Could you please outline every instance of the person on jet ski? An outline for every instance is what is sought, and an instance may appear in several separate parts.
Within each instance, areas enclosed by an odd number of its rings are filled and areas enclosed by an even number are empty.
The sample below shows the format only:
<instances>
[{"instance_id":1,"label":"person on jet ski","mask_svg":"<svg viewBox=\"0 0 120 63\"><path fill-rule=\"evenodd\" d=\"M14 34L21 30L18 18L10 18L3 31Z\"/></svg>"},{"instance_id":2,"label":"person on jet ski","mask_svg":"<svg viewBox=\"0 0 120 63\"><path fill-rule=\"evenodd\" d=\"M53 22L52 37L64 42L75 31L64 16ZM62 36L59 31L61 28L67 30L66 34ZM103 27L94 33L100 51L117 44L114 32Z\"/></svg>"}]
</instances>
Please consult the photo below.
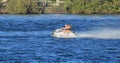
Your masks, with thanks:
<instances>
[{"instance_id":1,"label":"person on jet ski","mask_svg":"<svg viewBox=\"0 0 120 63\"><path fill-rule=\"evenodd\" d=\"M71 31L71 25L69 24L65 24L64 28L62 30L64 33L69 34Z\"/></svg>"}]
</instances>

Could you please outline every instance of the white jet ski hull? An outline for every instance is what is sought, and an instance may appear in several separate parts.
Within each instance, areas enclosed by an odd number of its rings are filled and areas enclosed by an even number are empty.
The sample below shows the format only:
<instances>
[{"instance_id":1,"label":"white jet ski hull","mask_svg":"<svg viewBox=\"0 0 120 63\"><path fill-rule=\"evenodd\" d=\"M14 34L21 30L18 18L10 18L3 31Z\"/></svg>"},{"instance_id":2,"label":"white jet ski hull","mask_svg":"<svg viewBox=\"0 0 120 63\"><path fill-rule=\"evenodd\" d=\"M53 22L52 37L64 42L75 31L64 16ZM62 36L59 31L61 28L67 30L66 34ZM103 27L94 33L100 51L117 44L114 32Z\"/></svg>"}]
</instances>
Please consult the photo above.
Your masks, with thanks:
<instances>
[{"instance_id":1,"label":"white jet ski hull","mask_svg":"<svg viewBox=\"0 0 120 63\"><path fill-rule=\"evenodd\" d=\"M72 32L71 32L68 34L67 34L63 32L62 33L62 29L58 29L56 30L52 33L53 38L54 37L61 38L74 38L78 36L74 33Z\"/></svg>"}]
</instances>

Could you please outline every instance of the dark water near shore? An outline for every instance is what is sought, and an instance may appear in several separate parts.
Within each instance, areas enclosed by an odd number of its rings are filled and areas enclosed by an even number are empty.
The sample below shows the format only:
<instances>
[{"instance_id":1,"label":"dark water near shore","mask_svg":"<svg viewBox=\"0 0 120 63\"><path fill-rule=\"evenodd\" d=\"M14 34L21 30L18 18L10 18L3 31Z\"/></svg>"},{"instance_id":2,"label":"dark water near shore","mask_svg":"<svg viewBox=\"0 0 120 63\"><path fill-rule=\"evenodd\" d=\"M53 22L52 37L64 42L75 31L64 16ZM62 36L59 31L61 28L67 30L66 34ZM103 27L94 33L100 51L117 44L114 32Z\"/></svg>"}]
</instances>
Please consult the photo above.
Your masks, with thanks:
<instances>
[{"instance_id":1,"label":"dark water near shore","mask_svg":"<svg viewBox=\"0 0 120 63\"><path fill-rule=\"evenodd\" d=\"M0 63L120 63L120 15L81 15L61 14L44 14L42 15L0 15ZM52 31L58 28L65 26L63 25L68 23L72 25L74 32L82 34L83 33L85 34L84 37L72 38L64 39L66 38L56 38L51 36ZM89 30L92 34L89 35L89 32ZM88 38L87 35L88 35L90 36ZM99 33L95 33L98 32L99 30Z\"/></svg>"}]
</instances>

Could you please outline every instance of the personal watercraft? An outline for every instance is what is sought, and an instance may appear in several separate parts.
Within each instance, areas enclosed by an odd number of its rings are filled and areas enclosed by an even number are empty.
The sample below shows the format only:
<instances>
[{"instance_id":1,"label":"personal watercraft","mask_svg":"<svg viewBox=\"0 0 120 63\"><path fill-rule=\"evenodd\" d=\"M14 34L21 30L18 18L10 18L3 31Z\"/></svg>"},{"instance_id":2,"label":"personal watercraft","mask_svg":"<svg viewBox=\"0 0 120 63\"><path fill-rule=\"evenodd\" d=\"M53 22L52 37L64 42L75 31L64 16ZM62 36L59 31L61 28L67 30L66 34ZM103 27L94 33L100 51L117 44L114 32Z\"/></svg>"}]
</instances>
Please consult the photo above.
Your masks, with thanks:
<instances>
[{"instance_id":1,"label":"personal watercraft","mask_svg":"<svg viewBox=\"0 0 120 63\"><path fill-rule=\"evenodd\" d=\"M62 38L74 38L78 36L72 31L69 33L65 33L61 30L63 29L56 29L52 34L53 37Z\"/></svg>"}]
</instances>

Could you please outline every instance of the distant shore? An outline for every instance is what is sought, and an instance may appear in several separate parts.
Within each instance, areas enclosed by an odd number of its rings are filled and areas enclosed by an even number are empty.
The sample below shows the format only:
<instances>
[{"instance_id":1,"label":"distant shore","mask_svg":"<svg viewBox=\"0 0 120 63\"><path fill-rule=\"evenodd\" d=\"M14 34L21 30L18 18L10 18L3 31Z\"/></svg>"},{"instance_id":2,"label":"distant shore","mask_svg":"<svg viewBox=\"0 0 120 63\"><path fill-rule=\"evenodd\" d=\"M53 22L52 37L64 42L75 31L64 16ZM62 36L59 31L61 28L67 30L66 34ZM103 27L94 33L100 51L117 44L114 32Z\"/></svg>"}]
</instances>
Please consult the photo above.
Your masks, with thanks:
<instances>
[{"instance_id":1,"label":"distant shore","mask_svg":"<svg viewBox=\"0 0 120 63\"><path fill-rule=\"evenodd\" d=\"M0 14L120 14L120 0L94 0L96 1L88 0L38 0L40 1L36 0L32 1L34 0L0 0Z\"/></svg>"},{"instance_id":2,"label":"distant shore","mask_svg":"<svg viewBox=\"0 0 120 63\"><path fill-rule=\"evenodd\" d=\"M120 14L120 13L73 13L61 12L54 12L56 13L52 12L49 13L47 12L43 13L29 13L32 14ZM10 14L12 13L2 12L4 13L0 13L1 14ZM23 14L21 13L13 13L16 14Z\"/></svg>"}]
</instances>

